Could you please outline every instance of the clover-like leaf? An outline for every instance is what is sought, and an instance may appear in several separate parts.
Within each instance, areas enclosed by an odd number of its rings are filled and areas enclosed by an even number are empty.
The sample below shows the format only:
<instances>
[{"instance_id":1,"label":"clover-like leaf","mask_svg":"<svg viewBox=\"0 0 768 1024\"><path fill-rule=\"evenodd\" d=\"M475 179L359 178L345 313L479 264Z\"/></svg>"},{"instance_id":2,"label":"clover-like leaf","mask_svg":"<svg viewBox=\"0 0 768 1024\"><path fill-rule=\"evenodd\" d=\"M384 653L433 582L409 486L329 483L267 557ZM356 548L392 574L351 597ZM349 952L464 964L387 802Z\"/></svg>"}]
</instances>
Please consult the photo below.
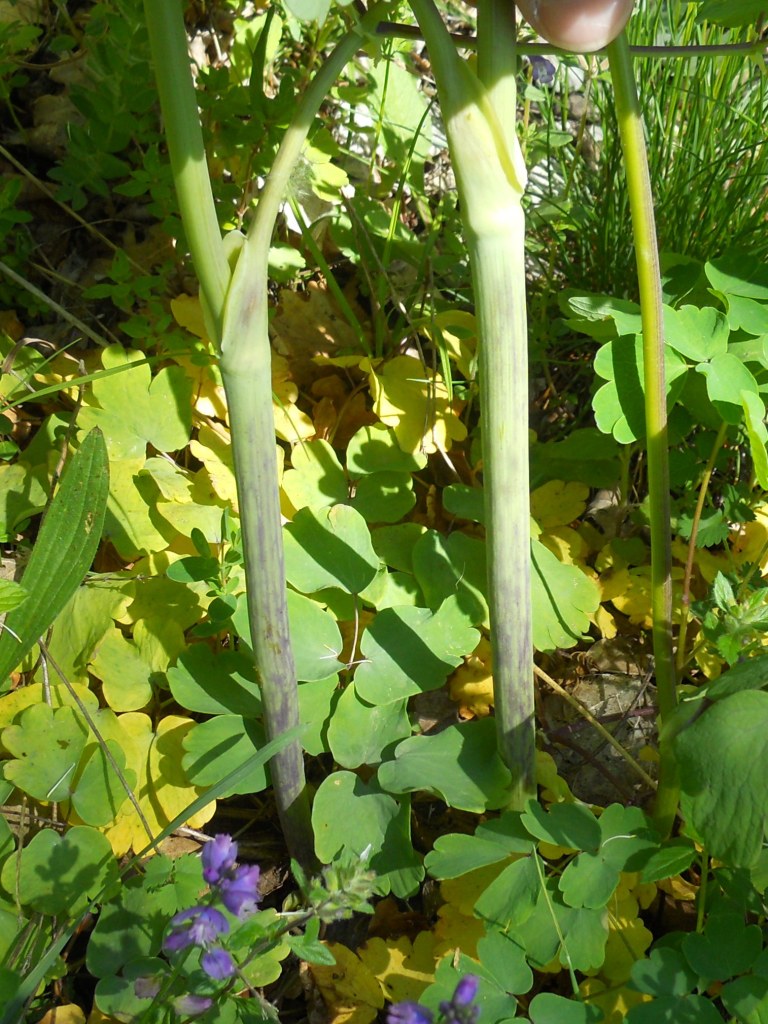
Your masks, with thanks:
<instances>
[{"instance_id":1,"label":"clover-like leaf","mask_svg":"<svg viewBox=\"0 0 768 1024\"><path fill-rule=\"evenodd\" d=\"M6 859L0 878L0 882L8 892L17 892L22 904L44 915L74 918L84 911L92 900L98 898L104 888L117 882L118 877L117 862L106 838L95 829L85 826L75 826L62 836L50 829L45 829L35 835L21 852L17 878L17 866L15 858Z\"/></svg>"},{"instance_id":2,"label":"clover-like leaf","mask_svg":"<svg viewBox=\"0 0 768 1024\"><path fill-rule=\"evenodd\" d=\"M755 864L759 855L768 819L768 807L765 800L765 780L768 776L768 692L760 690L745 690L720 699L707 708L674 739L674 749L680 767L682 792L681 803L684 814L713 856L733 866L749 867Z\"/></svg>"},{"instance_id":3,"label":"clover-like leaf","mask_svg":"<svg viewBox=\"0 0 768 1024\"><path fill-rule=\"evenodd\" d=\"M468 626L455 598L446 601L434 612L424 608L406 607L383 609L362 635L361 652L365 659L358 667L355 677L355 684L358 695L370 704L387 704L443 685L449 673L461 663L462 657L477 645L478 632Z\"/></svg>"},{"instance_id":4,"label":"clover-like leaf","mask_svg":"<svg viewBox=\"0 0 768 1024\"><path fill-rule=\"evenodd\" d=\"M291 585L306 595L330 587L338 587L352 594L359 594L371 583L379 569L379 559L372 547L369 529L362 516L349 506L339 504L329 508L318 509L306 508L299 511L292 522L288 523L284 529L286 576Z\"/></svg>"},{"instance_id":5,"label":"clover-like leaf","mask_svg":"<svg viewBox=\"0 0 768 1024\"><path fill-rule=\"evenodd\" d=\"M450 726L435 735L410 737L397 746L394 760L383 763L379 769L379 781L386 791L397 793L424 791L436 793L451 807L477 813L502 806L507 795L510 777L497 752L495 738L495 723L491 718Z\"/></svg>"},{"instance_id":6,"label":"clover-like leaf","mask_svg":"<svg viewBox=\"0 0 768 1024\"><path fill-rule=\"evenodd\" d=\"M18 723L10 726L3 731L3 745L15 758L4 765L4 776L35 799L44 802L59 802L69 798L75 787L75 774L88 737L88 728L80 713L73 708L65 707L55 710L43 703L33 705L23 712Z\"/></svg>"},{"instance_id":7,"label":"clover-like leaf","mask_svg":"<svg viewBox=\"0 0 768 1024\"><path fill-rule=\"evenodd\" d=\"M590 616L596 612L600 603L600 593L596 583L576 566L563 563L538 540L531 540L532 559L531 592L533 619L533 645L539 652L571 647L580 641L590 624Z\"/></svg>"}]
</instances>

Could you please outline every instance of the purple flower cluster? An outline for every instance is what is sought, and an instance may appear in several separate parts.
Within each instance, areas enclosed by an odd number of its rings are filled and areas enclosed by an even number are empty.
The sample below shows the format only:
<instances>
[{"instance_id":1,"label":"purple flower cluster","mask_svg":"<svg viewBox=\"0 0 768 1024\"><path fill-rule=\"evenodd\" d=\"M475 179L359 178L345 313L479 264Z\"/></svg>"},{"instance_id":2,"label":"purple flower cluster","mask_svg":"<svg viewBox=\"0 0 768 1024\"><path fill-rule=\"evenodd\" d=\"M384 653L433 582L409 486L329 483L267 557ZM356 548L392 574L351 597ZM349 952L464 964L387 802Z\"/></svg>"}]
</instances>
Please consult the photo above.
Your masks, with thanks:
<instances>
[{"instance_id":1,"label":"purple flower cluster","mask_svg":"<svg viewBox=\"0 0 768 1024\"><path fill-rule=\"evenodd\" d=\"M202 947L201 968L214 980L224 980L233 976L237 968L229 952L218 944L218 939L229 931L229 922L223 913L210 905L193 907L179 912L171 919L170 929L163 942L165 952L178 952L193 946ZM258 866L236 865L237 845L228 835L221 834L205 845L202 853L203 877L225 908L238 918L245 918L256 910L259 900L258 888L260 872Z\"/></svg>"},{"instance_id":2,"label":"purple flower cluster","mask_svg":"<svg viewBox=\"0 0 768 1024\"><path fill-rule=\"evenodd\" d=\"M458 984L450 1001L444 1001L439 1004L440 1021L444 1024L476 1024L481 1008L474 1004L480 980L473 975L465 975ZM387 1015L387 1024L434 1024L434 1017L432 1011L416 1002L404 1001L391 1005Z\"/></svg>"}]
</instances>

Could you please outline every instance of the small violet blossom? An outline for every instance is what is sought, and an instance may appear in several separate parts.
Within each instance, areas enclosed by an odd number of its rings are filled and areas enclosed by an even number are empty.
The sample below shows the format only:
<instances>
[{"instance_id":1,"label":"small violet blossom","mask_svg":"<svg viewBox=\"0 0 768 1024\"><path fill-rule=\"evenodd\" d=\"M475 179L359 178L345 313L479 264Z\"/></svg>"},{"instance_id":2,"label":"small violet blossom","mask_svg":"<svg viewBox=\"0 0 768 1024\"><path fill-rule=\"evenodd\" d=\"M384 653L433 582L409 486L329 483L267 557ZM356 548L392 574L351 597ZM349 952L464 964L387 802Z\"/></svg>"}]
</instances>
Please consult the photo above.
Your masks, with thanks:
<instances>
[{"instance_id":1,"label":"small violet blossom","mask_svg":"<svg viewBox=\"0 0 768 1024\"><path fill-rule=\"evenodd\" d=\"M553 83L555 75L555 65L545 57L538 55L532 55L529 59L532 71L532 80L535 85L540 86L547 86Z\"/></svg>"},{"instance_id":2,"label":"small violet blossom","mask_svg":"<svg viewBox=\"0 0 768 1024\"><path fill-rule=\"evenodd\" d=\"M176 952L194 945L204 947L215 941L218 936L229 931L229 923L221 912L211 907L194 907L177 913L171 920L171 930L163 942L163 948L168 952Z\"/></svg>"},{"instance_id":3,"label":"small violet blossom","mask_svg":"<svg viewBox=\"0 0 768 1024\"><path fill-rule=\"evenodd\" d=\"M239 865L230 877L225 877L219 884L218 888L221 899L226 909L239 918L243 918L253 913L258 905L259 899L258 887L260 875L259 866Z\"/></svg>"},{"instance_id":4,"label":"small violet blossom","mask_svg":"<svg viewBox=\"0 0 768 1024\"><path fill-rule=\"evenodd\" d=\"M230 954L225 950L221 948L215 948L205 952L201 958L201 966L208 976L216 980L224 980L231 977L235 974L236 970L235 964Z\"/></svg>"},{"instance_id":5,"label":"small violet blossom","mask_svg":"<svg viewBox=\"0 0 768 1024\"><path fill-rule=\"evenodd\" d=\"M181 1016L193 1016L201 1014L205 1012L213 1006L213 999L210 997L200 996L191 994L186 994L174 1000L173 1006L176 1013Z\"/></svg>"},{"instance_id":6,"label":"small violet blossom","mask_svg":"<svg viewBox=\"0 0 768 1024\"><path fill-rule=\"evenodd\" d=\"M207 843L203 849L201 856L203 868L203 878L210 885L218 884L222 879L235 865L238 849L237 845L228 834L218 834L213 840Z\"/></svg>"},{"instance_id":7,"label":"small violet blossom","mask_svg":"<svg viewBox=\"0 0 768 1024\"><path fill-rule=\"evenodd\" d=\"M415 1002L409 1001L403 1001L393 1004L389 1009L387 1015L387 1024L432 1024L433 1018L431 1011Z\"/></svg>"},{"instance_id":8,"label":"small violet blossom","mask_svg":"<svg viewBox=\"0 0 768 1024\"><path fill-rule=\"evenodd\" d=\"M476 1024L481 1007L474 1005L479 985L479 979L473 975L465 975L458 984L450 1001L444 1001L439 1004L440 1020L443 1024ZM429 1009L416 1002L404 1001L391 1005L387 1015L387 1024L433 1024L433 1014Z\"/></svg>"}]
</instances>

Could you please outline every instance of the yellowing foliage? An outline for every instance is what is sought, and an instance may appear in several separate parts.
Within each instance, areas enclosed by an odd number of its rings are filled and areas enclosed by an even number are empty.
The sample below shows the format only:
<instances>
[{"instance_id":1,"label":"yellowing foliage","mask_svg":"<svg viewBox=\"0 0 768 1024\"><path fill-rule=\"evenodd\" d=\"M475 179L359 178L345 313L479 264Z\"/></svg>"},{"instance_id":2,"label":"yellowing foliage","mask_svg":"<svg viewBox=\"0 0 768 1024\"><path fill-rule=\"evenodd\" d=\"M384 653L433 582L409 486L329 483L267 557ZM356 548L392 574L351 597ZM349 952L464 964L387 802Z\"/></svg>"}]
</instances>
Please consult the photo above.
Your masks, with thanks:
<instances>
[{"instance_id":1,"label":"yellowing foliage","mask_svg":"<svg viewBox=\"0 0 768 1024\"><path fill-rule=\"evenodd\" d=\"M405 452L430 454L439 451L447 452L455 441L463 441L467 435L467 429L459 417L460 403L449 401L447 388L441 376L413 356L399 356L375 369L371 361L363 361L360 367L367 369L375 413L383 423L393 428L400 446Z\"/></svg>"}]
</instances>

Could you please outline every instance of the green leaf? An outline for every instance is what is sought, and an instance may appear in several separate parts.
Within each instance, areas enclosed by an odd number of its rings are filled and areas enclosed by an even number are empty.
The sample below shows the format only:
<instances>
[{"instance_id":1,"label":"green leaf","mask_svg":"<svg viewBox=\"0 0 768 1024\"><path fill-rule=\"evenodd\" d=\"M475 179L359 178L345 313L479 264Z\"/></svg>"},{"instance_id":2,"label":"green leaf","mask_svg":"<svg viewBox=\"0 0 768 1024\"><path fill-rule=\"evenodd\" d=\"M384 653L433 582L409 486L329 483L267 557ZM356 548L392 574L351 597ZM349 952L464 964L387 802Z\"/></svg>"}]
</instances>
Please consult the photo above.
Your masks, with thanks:
<instances>
[{"instance_id":1,"label":"green leaf","mask_svg":"<svg viewBox=\"0 0 768 1024\"><path fill-rule=\"evenodd\" d=\"M379 527L372 531L372 544L378 556L389 566L396 570L408 573L413 573L413 549L420 538L427 532L427 528L417 523L405 523L400 525Z\"/></svg>"},{"instance_id":2,"label":"green leaf","mask_svg":"<svg viewBox=\"0 0 768 1024\"><path fill-rule=\"evenodd\" d=\"M556 879L547 879L544 887L540 886L539 897L535 910L523 923L510 928L509 935L525 950L529 962L534 969L542 969L556 957L565 966L570 963L574 970L583 971L597 970L602 966L605 955L605 945L608 933L605 909L571 908L565 905L557 888Z\"/></svg>"},{"instance_id":3,"label":"green leaf","mask_svg":"<svg viewBox=\"0 0 768 1024\"><path fill-rule=\"evenodd\" d=\"M682 996L693 991L699 979L696 971L692 969L685 957L678 949L662 947L653 950L647 959L636 961L632 966L631 975L633 984L642 992L656 996Z\"/></svg>"},{"instance_id":4,"label":"green leaf","mask_svg":"<svg viewBox=\"0 0 768 1024\"><path fill-rule=\"evenodd\" d=\"M318 509L346 502L349 494L349 485L343 468L339 462L332 447L325 440L306 441L294 447L291 454L292 468L284 473L281 487L297 511L307 506Z\"/></svg>"},{"instance_id":5,"label":"green leaf","mask_svg":"<svg viewBox=\"0 0 768 1024\"><path fill-rule=\"evenodd\" d=\"M37 800L48 804L68 800L75 788L75 773L86 743L89 731L79 712L69 707L61 707L55 711L46 704L34 704L23 712L18 723L7 727L2 734L2 743L14 758L3 765L5 778Z\"/></svg>"},{"instance_id":6,"label":"green leaf","mask_svg":"<svg viewBox=\"0 0 768 1024\"><path fill-rule=\"evenodd\" d=\"M293 591L288 591L287 602L291 637L297 680L310 682L325 679L339 672L343 666L339 660L343 642L339 628L333 616L315 602Z\"/></svg>"},{"instance_id":7,"label":"green leaf","mask_svg":"<svg viewBox=\"0 0 768 1024\"><path fill-rule=\"evenodd\" d=\"M261 716L261 700L252 660L240 653L232 651L215 652L205 644L198 643L186 648L179 657L175 666L168 669L167 676L172 695L179 705L189 711L210 715L233 713L252 718Z\"/></svg>"},{"instance_id":8,"label":"green leaf","mask_svg":"<svg viewBox=\"0 0 768 1024\"><path fill-rule=\"evenodd\" d=\"M642 336L638 335L634 337L619 337L600 348L596 356L594 364L595 372L607 382L598 390L593 399L593 406L597 426L605 433L611 433L618 442L627 444L645 437L644 395L644 362ZM679 396L688 368L685 360L671 348L666 348L665 359L668 409L672 407Z\"/></svg>"},{"instance_id":9,"label":"green leaf","mask_svg":"<svg viewBox=\"0 0 768 1024\"><path fill-rule=\"evenodd\" d=\"M394 471L377 473L363 477L357 482L351 504L364 518L369 523L393 523L398 521L414 507L416 500L413 490L412 478L409 474Z\"/></svg>"},{"instance_id":10,"label":"green leaf","mask_svg":"<svg viewBox=\"0 0 768 1024\"><path fill-rule=\"evenodd\" d=\"M604 1018L602 1012L597 1006L593 1006L571 999L567 999L554 993L542 992L535 996L531 1002L528 1009L531 1024L596 1024Z\"/></svg>"},{"instance_id":11,"label":"green leaf","mask_svg":"<svg viewBox=\"0 0 768 1024\"><path fill-rule=\"evenodd\" d=\"M410 803L407 799L401 803L383 791L374 778L368 784L350 772L336 772L322 782L315 796L312 809L312 820L317 858L324 863L330 863L343 848L360 856L370 847L370 868L377 874L377 891L383 894L391 891L402 897L412 895L424 874L420 861L412 846L409 833ZM349 828L349 821L354 821L354 830Z\"/></svg>"},{"instance_id":12,"label":"green leaf","mask_svg":"<svg viewBox=\"0 0 768 1024\"><path fill-rule=\"evenodd\" d=\"M758 385L753 375L737 356L727 353L716 357L709 362L701 364L695 369L706 377L708 396L724 420L730 424L739 424L742 418L741 392L751 392L758 395Z\"/></svg>"},{"instance_id":13,"label":"green leaf","mask_svg":"<svg viewBox=\"0 0 768 1024\"><path fill-rule=\"evenodd\" d=\"M700 308L689 304L675 310L665 306L664 313L665 343L682 355L697 363L711 359L726 352L730 333L727 318L718 310L710 306Z\"/></svg>"},{"instance_id":14,"label":"green leaf","mask_svg":"<svg viewBox=\"0 0 768 1024\"><path fill-rule=\"evenodd\" d=\"M379 568L379 559L372 547L369 529L361 514L348 506L339 504L332 507L318 510L307 508L300 510L292 521L284 526L286 576L290 584L303 593L312 593L328 587L338 587L350 594L359 594L372 582Z\"/></svg>"},{"instance_id":15,"label":"green leaf","mask_svg":"<svg viewBox=\"0 0 768 1024\"><path fill-rule=\"evenodd\" d=\"M654 882L673 877L688 870L697 855L694 843L685 836L668 840L658 849L654 850L648 854L641 854L637 861L632 861L631 870L637 870L641 867L641 878L643 882Z\"/></svg>"},{"instance_id":16,"label":"green leaf","mask_svg":"<svg viewBox=\"0 0 768 1024\"><path fill-rule=\"evenodd\" d=\"M299 715L301 724L306 727L302 737L302 743L305 751L311 755L316 756L329 750L328 737L329 726L332 718L338 691L338 676L334 675L326 679L300 683L298 687Z\"/></svg>"},{"instance_id":17,"label":"green leaf","mask_svg":"<svg viewBox=\"0 0 768 1024\"><path fill-rule=\"evenodd\" d=\"M768 442L768 431L765 425L766 410L762 398L749 391L742 391L740 397L745 419L754 469L758 483L763 490L768 490L768 454L765 449Z\"/></svg>"},{"instance_id":18,"label":"green leaf","mask_svg":"<svg viewBox=\"0 0 768 1024\"><path fill-rule=\"evenodd\" d=\"M184 738L183 745L186 752L182 759L182 766L192 784L200 786L211 786L223 779L226 775L244 765L265 743L264 731L260 724L236 715L217 715L206 722L194 726ZM257 765L234 783L218 792L217 797L260 792L267 788L268 780L265 765Z\"/></svg>"},{"instance_id":19,"label":"green leaf","mask_svg":"<svg viewBox=\"0 0 768 1024\"><path fill-rule=\"evenodd\" d=\"M748 27L754 25L759 18L765 15L765 0L739 0L739 4L734 4L732 0L703 0L696 17L697 21L710 21L730 28ZM707 271L711 281L710 268L714 264L707 264ZM728 257L724 257L714 263L718 266ZM745 262L744 255L740 253L740 261L737 257L737 262Z\"/></svg>"},{"instance_id":20,"label":"green leaf","mask_svg":"<svg viewBox=\"0 0 768 1024\"><path fill-rule=\"evenodd\" d=\"M403 451L398 444L393 430L381 423L363 426L350 440L347 448L346 459L347 471L352 478L358 479L368 474L391 472L411 474L424 469L427 463L427 457L419 452L415 454Z\"/></svg>"},{"instance_id":21,"label":"green leaf","mask_svg":"<svg viewBox=\"0 0 768 1024\"><path fill-rule=\"evenodd\" d=\"M363 633L360 649L365 660L357 667L355 685L358 695L370 704L385 704L443 686L448 675L461 663L463 655L474 651L479 639L478 631L468 626L456 600L446 600L434 613L425 608L409 607L383 609Z\"/></svg>"},{"instance_id":22,"label":"green leaf","mask_svg":"<svg viewBox=\"0 0 768 1024\"><path fill-rule=\"evenodd\" d=\"M764 835L768 810L765 798L765 780L768 776L768 692L750 690L733 694L716 702L709 707L674 739L674 751L680 767L681 785L681 804L684 814L712 855L732 866L751 867L758 858Z\"/></svg>"},{"instance_id":23,"label":"green leaf","mask_svg":"<svg viewBox=\"0 0 768 1024\"><path fill-rule=\"evenodd\" d=\"M451 484L443 489L442 496L443 508L453 516L482 524L485 522L484 493L481 488L460 484Z\"/></svg>"},{"instance_id":24,"label":"green leaf","mask_svg":"<svg viewBox=\"0 0 768 1024\"><path fill-rule=\"evenodd\" d=\"M681 997L665 996L646 1003L633 1006L627 1014L627 1024L723 1024L722 1017L711 1001L698 995L687 994Z\"/></svg>"},{"instance_id":25,"label":"green leaf","mask_svg":"<svg viewBox=\"0 0 768 1024\"><path fill-rule=\"evenodd\" d=\"M743 914L731 913L718 913L710 916L702 933L692 933L685 936L682 942L682 950L691 966L706 982L723 981L748 971L762 950L762 932L758 925L745 925Z\"/></svg>"},{"instance_id":26,"label":"green leaf","mask_svg":"<svg viewBox=\"0 0 768 1024\"><path fill-rule=\"evenodd\" d=\"M142 657L138 648L134 642L125 638L119 630L110 630L99 645L97 651L90 664L93 675L101 680L104 697L110 707L117 712L137 711L143 708L150 702L153 692L151 681L152 669Z\"/></svg>"},{"instance_id":27,"label":"green leaf","mask_svg":"<svg viewBox=\"0 0 768 1024\"><path fill-rule=\"evenodd\" d=\"M553 804L547 812L540 804L531 801L522 815L521 821L525 828L537 839L570 849L597 852L602 838L599 821L586 805L573 803Z\"/></svg>"},{"instance_id":28,"label":"green leaf","mask_svg":"<svg viewBox=\"0 0 768 1024\"><path fill-rule=\"evenodd\" d=\"M486 597L486 549L483 541L458 533L443 536L432 529L418 540L413 549L413 571L429 606L435 610L446 600L455 595L458 606L469 624L488 624L488 609Z\"/></svg>"},{"instance_id":29,"label":"green leaf","mask_svg":"<svg viewBox=\"0 0 768 1024\"><path fill-rule=\"evenodd\" d=\"M749 975L738 979L724 986L721 992L721 999L727 1011L739 1021L745 1024L768 1024L768 978Z\"/></svg>"},{"instance_id":30,"label":"green leaf","mask_svg":"<svg viewBox=\"0 0 768 1024\"><path fill-rule=\"evenodd\" d=\"M87 436L69 464L42 525L21 582L31 599L8 613L0 640L0 685L45 633L73 595L92 563L101 537L108 491L108 465L106 448L102 434L96 430Z\"/></svg>"},{"instance_id":31,"label":"green leaf","mask_svg":"<svg viewBox=\"0 0 768 1024\"><path fill-rule=\"evenodd\" d=\"M115 821L119 809L126 799L126 789L101 747L94 740L92 752L88 755L86 748L86 758L73 795L73 806L81 820L88 825L105 827ZM133 789L136 782L136 773L126 767L126 756L121 746L114 739L105 739L107 747L127 786Z\"/></svg>"},{"instance_id":32,"label":"green leaf","mask_svg":"<svg viewBox=\"0 0 768 1024\"><path fill-rule=\"evenodd\" d=\"M100 896L104 887L116 884L118 879L117 863L108 840L103 834L88 826L74 826L61 837L49 828L36 834L21 852L17 891L16 858L9 858L4 864L0 878L0 884L9 892L18 892L21 904L47 916L61 916L68 919L76 917L86 909L90 902Z\"/></svg>"},{"instance_id":33,"label":"green leaf","mask_svg":"<svg viewBox=\"0 0 768 1024\"><path fill-rule=\"evenodd\" d=\"M596 583L576 566L562 563L540 540L532 539L531 544L532 565L531 582L531 594L533 621L533 646L540 651L552 651L558 648L569 648L582 640L591 623L590 616L598 609L600 602L600 591Z\"/></svg>"},{"instance_id":34,"label":"green leaf","mask_svg":"<svg viewBox=\"0 0 768 1024\"><path fill-rule=\"evenodd\" d=\"M328 743L337 763L345 768L355 768L364 764L377 766L385 755L387 747L411 735L411 727L405 699L377 706L368 703L360 697L356 684L349 684L340 695L333 712L328 731Z\"/></svg>"},{"instance_id":35,"label":"green leaf","mask_svg":"<svg viewBox=\"0 0 768 1024\"><path fill-rule=\"evenodd\" d=\"M11 580L0 580L0 614L11 610L22 604L29 596L28 592L19 584Z\"/></svg>"},{"instance_id":36,"label":"green leaf","mask_svg":"<svg viewBox=\"0 0 768 1024\"><path fill-rule=\"evenodd\" d=\"M412 737L399 744L395 752L395 760L383 763L378 770L379 781L385 790L396 793L426 791L435 793L451 807L477 813L502 806L506 798L509 784L509 773L496 752L495 723L491 718L450 726L435 735Z\"/></svg>"},{"instance_id":37,"label":"green leaf","mask_svg":"<svg viewBox=\"0 0 768 1024\"><path fill-rule=\"evenodd\" d=\"M510 925L522 924L534 911L537 903L541 883L534 856L526 856L507 866L501 873L485 890L476 902L474 908L476 915L491 924L505 931Z\"/></svg>"},{"instance_id":38,"label":"green leaf","mask_svg":"<svg viewBox=\"0 0 768 1024\"><path fill-rule=\"evenodd\" d=\"M631 858L657 848L657 836L649 830L647 820L641 809L614 804L605 809L599 819L601 837L600 848L595 852L582 852L566 866L559 883L564 900L568 905L597 908L606 906L619 883L621 872L625 870Z\"/></svg>"},{"instance_id":39,"label":"green leaf","mask_svg":"<svg viewBox=\"0 0 768 1024\"><path fill-rule=\"evenodd\" d=\"M105 368L124 367L126 371L93 381L92 396L99 406L85 404L79 413L78 424L85 430L99 426L106 436L111 459L119 460L145 457L148 443L161 452L171 452L184 448L189 440L191 425L191 401L192 383L181 366L170 366L160 370L152 379L151 370L141 353L114 345L102 351L102 362Z\"/></svg>"},{"instance_id":40,"label":"green leaf","mask_svg":"<svg viewBox=\"0 0 768 1024\"><path fill-rule=\"evenodd\" d=\"M732 251L705 264L705 273L713 288L728 295L738 295L768 302L768 275L765 264L752 258L744 252ZM739 15L752 10L748 21L753 22L758 13L765 13L765 0L741 0L738 6ZM698 18L710 17L703 12L719 7L734 11L734 6L726 0L706 0Z\"/></svg>"},{"instance_id":41,"label":"green leaf","mask_svg":"<svg viewBox=\"0 0 768 1024\"><path fill-rule=\"evenodd\" d=\"M459 834L450 834L439 836L425 861L428 870L432 876L439 879L454 878L480 867L500 862L513 854L526 854L532 852L532 843L529 835L522 825L519 812L505 812L499 818L479 825L474 836Z\"/></svg>"}]
</instances>

